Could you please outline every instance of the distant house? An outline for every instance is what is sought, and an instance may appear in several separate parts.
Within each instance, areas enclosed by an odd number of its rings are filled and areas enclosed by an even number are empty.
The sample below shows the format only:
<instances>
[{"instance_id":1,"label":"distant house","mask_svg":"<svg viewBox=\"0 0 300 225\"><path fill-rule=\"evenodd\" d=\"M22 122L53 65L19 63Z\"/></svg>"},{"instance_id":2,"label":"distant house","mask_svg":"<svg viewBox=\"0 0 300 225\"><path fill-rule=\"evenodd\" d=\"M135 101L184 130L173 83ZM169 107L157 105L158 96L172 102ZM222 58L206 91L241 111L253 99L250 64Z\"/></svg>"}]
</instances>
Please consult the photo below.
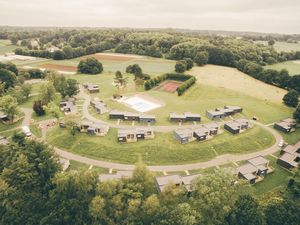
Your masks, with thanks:
<instances>
[{"instance_id":1,"label":"distant house","mask_svg":"<svg viewBox=\"0 0 300 225\"><path fill-rule=\"evenodd\" d=\"M290 133L295 131L297 125L296 120L290 118L286 118L288 119L285 119L281 121L274 124L274 128L285 133Z\"/></svg>"},{"instance_id":2,"label":"distant house","mask_svg":"<svg viewBox=\"0 0 300 225\"><path fill-rule=\"evenodd\" d=\"M218 134L219 126L219 125L215 123L210 123L212 124L205 124L200 127L192 129L193 128L188 128L178 129L174 131L174 138L180 142L181 144L185 144L195 140L200 141L206 140L209 136L214 136Z\"/></svg>"},{"instance_id":3,"label":"distant house","mask_svg":"<svg viewBox=\"0 0 300 225\"><path fill-rule=\"evenodd\" d=\"M192 191L191 184L193 180L202 176L201 174L196 174L194 175L183 176L177 175L169 175L157 177L155 178L156 182L156 185L158 192L163 192L166 187L172 185L176 186L177 187L181 186L185 188L188 192L190 192Z\"/></svg>"},{"instance_id":4,"label":"distant house","mask_svg":"<svg viewBox=\"0 0 300 225\"><path fill-rule=\"evenodd\" d=\"M208 118L213 120L218 119L222 119L228 116L229 116L233 115L237 113L240 113L244 110L241 107L237 106L224 106L224 108L217 108L214 110L210 110L206 111L206 115Z\"/></svg>"},{"instance_id":5,"label":"distant house","mask_svg":"<svg viewBox=\"0 0 300 225\"><path fill-rule=\"evenodd\" d=\"M76 114L77 112L77 108L74 102L72 101L64 101L60 102L60 108L62 112L64 112L65 115L70 114Z\"/></svg>"},{"instance_id":6,"label":"distant house","mask_svg":"<svg viewBox=\"0 0 300 225\"><path fill-rule=\"evenodd\" d=\"M8 145L9 143L9 142L5 136L0 135L0 145Z\"/></svg>"},{"instance_id":7,"label":"distant house","mask_svg":"<svg viewBox=\"0 0 300 225\"><path fill-rule=\"evenodd\" d=\"M232 133L233 134L238 134L242 131L248 129L249 125L249 124L248 120L244 119L236 119L238 120L229 121L231 122L226 122L224 125L224 129Z\"/></svg>"},{"instance_id":8,"label":"distant house","mask_svg":"<svg viewBox=\"0 0 300 225\"><path fill-rule=\"evenodd\" d=\"M278 164L283 167L287 169L291 169L299 167L300 159L300 141L294 145L289 145L284 148L281 152L281 156L278 158L277 163Z\"/></svg>"},{"instance_id":9,"label":"distant house","mask_svg":"<svg viewBox=\"0 0 300 225\"><path fill-rule=\"evenodd\" d=\"M117 171L117 173L113 174L100 174L99 176L99 180L102 182L110 181L115 180L119 180L123 178L132 178L133 174L133 171Z\"/></svg>"},{"instance_id":10,"label":"distant house","mask_svg":"<svg viewBox=\"0 0 300 225\"><path fill-rule=\"evenodd\" d=\"M191 142L193 139L193 130L188 128L186 129L179 129L174 131L174 135L175 139L179 141L181 144L185 144Z\"/></svg>"},{"instance_id":11,"label":"distant house","mask_svg":"<svg viewBox=\"0 0 300 225\"><path fill-rule=\"evenodd\" d=\"M59 158L59 161L62 166L62 170L63 172L67 170L69 168L70 164L70 160L62 158Z\"/></svg>"},{"instance_id":12,"label":"distant house","mask_svg":"<svg viewBox=\"0 0 300 225\"><path fill-rule=\"evenodd\" d=\"M169 118L171 122L177 122L194 121L201 121L201 117L200 114L193 113L189 112L185 112L184 114L178 114L174 112L172 112L171 114L170 112Z\"/></svg>"},{"instance_id":13,"label":"distant house","mask_svg":"<svg viewBox=\"0 0 300 225\"><path fill-rule=\"evenodd\" d=\"M109 111L108 110L108 109L106 104L102 101L96 100L94 100L90 102L90 104L95 110L98 114L103 114Z\"/></svg>"},{"instance_id":14,"label":"distant house","mask_svg":"<svg viewBox=\"0 0 300 225\"><path fill-rule=\"evenodd\" d=\"M109 117L111 119L121 119L127 121L135 121L147 123L155 123L156 121L156 117L153 115L143 114L128 112L124 112L116 110L112 110L111 112L110 110Z\"/></svg>"},{"instance_id":15,"label":"distant house","mask_svg":"<svg viewBox=\"0 0 300 225\"><path fill-rule=\"evenodd\" d=\"M262 179L270 172L273 170L269 167L269 161L264 158L265 157L259 156L248 160L247 159L247 163L237 168L237 173L239 178L242 178L247 180L252 184L253 184Z\"/></svg>"},{"instance_id":16,"label":"distant house","mask_svg":"<svg viewBox=\"0 0 300 225\"><path fill-rule=\"evenodd\" d=\"M83 86L89 93L96 93L100 91L99 86L95 84L89 83L84 83Z\"/></svg>"},{"instance_id":17,"label":"distant house","mask_svg":"<svg viewBox=\"0 0 300 225\"><path fill-rule=\"evenodd\" d=\"M117 141L121 143L133 142L137 142L138 140L149 139L153 139L155 135L154 136L154 131L150 128L145 128L143 129L122 129L118 130L118 132Z\"/></svg>"},{"instance_id":18,"label":"distant house","mask_svg":"<svg viewBox=\"0 0 300 225\"><path fill-rule=\"evenodd\" d=\"M109 126L107 124L97 123L90 121L82 121L79 126L79 129L81 133L86 133L90 135L103 136L105 136L107 134L109 130Z\"/></svg>"}]
</instances>

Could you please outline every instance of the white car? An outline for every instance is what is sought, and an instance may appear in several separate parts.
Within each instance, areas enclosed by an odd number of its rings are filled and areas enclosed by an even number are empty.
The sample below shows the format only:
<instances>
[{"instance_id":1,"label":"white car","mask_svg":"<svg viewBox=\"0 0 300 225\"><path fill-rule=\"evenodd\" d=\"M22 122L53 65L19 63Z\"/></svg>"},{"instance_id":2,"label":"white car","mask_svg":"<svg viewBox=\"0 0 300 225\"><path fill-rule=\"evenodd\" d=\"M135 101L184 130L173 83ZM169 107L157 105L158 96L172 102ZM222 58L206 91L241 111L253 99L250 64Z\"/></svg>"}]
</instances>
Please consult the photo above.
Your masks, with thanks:
<instances>
[{"instance_id":1,"label":"white car","mask_svg":"<svg viewBox=\"0 0 300 225\"><path fill-rule=\"evenodd\" d=\"M279 147L283 147L284 145L284 141L282 140L281 139L278 145Z\"/></svg>"},{"instance_id":2,"label":"white car","mask_svg":"<svg viewBox=\"0 0 300 225\"><path fill-rule=\"evenodd\" d=\"M31 137L32 135L32 134L28 126L23 126L22 129L23 133L28 137Z\"/></svg>"}]
</instances>

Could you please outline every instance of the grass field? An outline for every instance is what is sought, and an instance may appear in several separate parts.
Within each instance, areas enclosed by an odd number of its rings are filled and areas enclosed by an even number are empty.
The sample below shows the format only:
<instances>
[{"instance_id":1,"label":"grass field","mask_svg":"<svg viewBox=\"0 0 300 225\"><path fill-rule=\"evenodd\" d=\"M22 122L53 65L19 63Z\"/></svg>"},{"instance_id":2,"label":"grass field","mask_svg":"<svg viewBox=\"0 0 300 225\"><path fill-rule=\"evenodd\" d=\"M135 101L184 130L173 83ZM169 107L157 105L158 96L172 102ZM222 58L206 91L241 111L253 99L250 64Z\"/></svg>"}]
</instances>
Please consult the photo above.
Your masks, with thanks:
<instances>
[{"instance_id":1,"label":"grass field","mask_svg":"<svg viewBox=\"0 0 300 225\"><path fill-rule=\"evenodd\" d=\"M274 47L276 51L280 52L283 51L287 52L294 51L300 51L300 43L295 43L279 42L275 42L275 43ZM258 41L255 43L261 43L265 45L267 45L267 41Z\"/></svg>"},{"instance_id":2,"label":"grass field","mask_svg":"<svg viewBox=\"0 0 300 225\"><path fill-rule=\"evenodd\" d=\"M9 40L6 40L0 39L0 54L3 54L9 52L13 52L16 48L20 47L15 45L14 44L13 46Z\"/></svg>"},{"instance_id":3,"label":"grass field","mask_svg":"<svg viewBox=\"0 0 300 225\"><path fill-rule=\"evenodd\" d=\"M273 173L267 175L264 180L254 185L255 190L257 195L261 195L266 193L272 191L283 189L287 186L289 178L292 176L292 173L284 169L277 165L276 160L274 157L268 156L267 159L271 161L269 165L275 169Z\"/></svg>"},{"instance_id":4,"label":"grass field","mask_svg":"<svg viewBox=\"0 0 300 225\"><path fill-rule=\"evenodd\" d=\"M144 94L156 99L165 103L165 106L148 112L157 116L158 125L169 124L168 117L170 112L176 112L180 113L189 111L201 114L203 122L210 122L205 116L206 110L226 105L238 105L244 108L244 116L249 117L256 116L264 123L271 123L290 116L294 110L282 104L282 97L286 91L263 83L252 78L231 68L222 67L209 65L202 68L195 68L190 72L196 76L199 81L182 96L178 97L176 93L171 93L159 91L154 89L146 92L141 88L136 87L133 81L133 76L129 75L129 82L126 88L120 91L112 85L114 74L107 73L100 75L74 75L73 78L77 79L80 83L91 82L98 84L100 87L100 93L91 95L105 101L111 109L125 110L134 112L134 110L120 103L112 101L111 98L114 93L120 93L126 95L133 95L140 90ZM100 119L107 120L109 115L105 114L101 116L96 116ZM218 79L218 75L223 79Z\"/></svg>"},{"instance_id":5,"label":"grass field","mask_svg":"<svg viewBox=\"0 0 300 225\"><path fill-rule=\"evenodd\" d=\"M300 130L298 127L295 132L288 134L284 134L286 133L281 132L282 137L283 135L284 140L290 144L296 144L299 140L300 142Z\"/></svg>"},{"instance_id":6,"label":"grass field","mask_svg":"<svg viewBox=\"0 0 300 225\"><path fill-rule=\"evenodd\" d=\"M87 156L93 158L125 163L136 163L139 157L149 165L178 164L182 164L202 161L206 161L213 158L217 155L228 153L237 154L258 151L274 144L275 140L271 134L259 127L255 127L240 135L235 136L225 132L210 140L202 143L194 142L184 145L180 145L173 137L173 133L157 133L155 139L151 140L146 140L135 143L125 144L119 144L116 139L117 133L117 129L111 129L106 137L92 137L82 134L71 135L69 130L58 128L50 129L47 135L47 142L58 147L77 154Z\"/></svg>"},{"instance_id":7,"label":"grass field","mask_svg":"<svg viewBox=\"0 0 300 225\"><path fill-rule=\"evenodd\" d=\"M277 70L286 69L290 72L289 73L291 76L296 75L300 75L300 60L296 61L288 61L271 65L268 65L263 68L269 69L273 69Z\"/></svg>"}]
</instances>

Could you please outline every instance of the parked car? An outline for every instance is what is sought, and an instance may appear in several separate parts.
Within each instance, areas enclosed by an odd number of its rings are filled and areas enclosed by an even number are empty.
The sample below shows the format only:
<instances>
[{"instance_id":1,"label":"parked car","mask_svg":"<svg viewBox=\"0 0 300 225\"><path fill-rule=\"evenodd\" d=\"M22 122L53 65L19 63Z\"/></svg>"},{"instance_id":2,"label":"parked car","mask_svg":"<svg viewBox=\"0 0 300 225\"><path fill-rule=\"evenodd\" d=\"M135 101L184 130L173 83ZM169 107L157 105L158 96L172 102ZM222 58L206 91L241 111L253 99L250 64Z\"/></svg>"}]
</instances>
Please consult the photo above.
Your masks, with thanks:
<instances>
[{"instance_id":1,"label":"parked car","mask_svg":"<svg viewBox=\"0 0 300 225\"><path fill-rule=\"evenodd\" d=\"M22 129L23 133L28 137L31 137L32 135L32 134L28 126L23 126Z\"/></svg>"}]
</instances>

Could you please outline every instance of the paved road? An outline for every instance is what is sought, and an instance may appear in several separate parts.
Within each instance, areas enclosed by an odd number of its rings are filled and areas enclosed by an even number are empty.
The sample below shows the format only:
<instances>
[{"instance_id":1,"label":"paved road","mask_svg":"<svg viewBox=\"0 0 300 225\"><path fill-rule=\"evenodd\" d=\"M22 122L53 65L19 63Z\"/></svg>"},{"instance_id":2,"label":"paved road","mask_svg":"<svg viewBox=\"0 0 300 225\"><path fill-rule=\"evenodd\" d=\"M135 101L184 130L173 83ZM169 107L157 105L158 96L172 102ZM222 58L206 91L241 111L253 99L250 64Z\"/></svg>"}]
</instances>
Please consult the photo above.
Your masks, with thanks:
<instances>
[{"instance_id":1,"label":"paved road","mask_svg":"<svg viewBox=\"0 0 300 225\"><path fill-rule=\"evenodd\" d=\"M24 120L22 122L21 126L29 126L31 121L31 116L33 112L33 110L29 108L21 108L21 110L24 114Z\"/></svg>"},{"instance_id":2,"label":"paved road","mask_svg":"<svg viewBox=\"0 0 300 225\"><path fill-rule=\"evenodd\" d=\"M253 121L254 124L259 126L271 133L275 138L275 144L268 148L261 151L245 154L236 155L228 154L218 156L211 160L206 162L202 162L182 165L176 165L154 166L147 166L152 171L166 171L164 172L190 170L203 169L211 167L223 165L232 162L236 162L244 160L261 155L264 156L272 154L279 150L278 144L282 140L282 136L278 132L271 128L266 125L260 123L256 121ZM119 170L133 170L135 165L130 165L110 162L92 159L74 154L66 151L64 151L55 147L55 150L61 157L91 165L106 168L113 168ZM102 122L90 115L88 111L88 107L90 103L90 96L86 94L82 90L80 94L85 100L83 106L83 116L92 121L98 122ZM179 127L177 126L152 126L157 131L161 131L165 132L173 130ZM108 124L112 127L119 128L123 126L121 126Z\"/></svg>"}]
</instances>

